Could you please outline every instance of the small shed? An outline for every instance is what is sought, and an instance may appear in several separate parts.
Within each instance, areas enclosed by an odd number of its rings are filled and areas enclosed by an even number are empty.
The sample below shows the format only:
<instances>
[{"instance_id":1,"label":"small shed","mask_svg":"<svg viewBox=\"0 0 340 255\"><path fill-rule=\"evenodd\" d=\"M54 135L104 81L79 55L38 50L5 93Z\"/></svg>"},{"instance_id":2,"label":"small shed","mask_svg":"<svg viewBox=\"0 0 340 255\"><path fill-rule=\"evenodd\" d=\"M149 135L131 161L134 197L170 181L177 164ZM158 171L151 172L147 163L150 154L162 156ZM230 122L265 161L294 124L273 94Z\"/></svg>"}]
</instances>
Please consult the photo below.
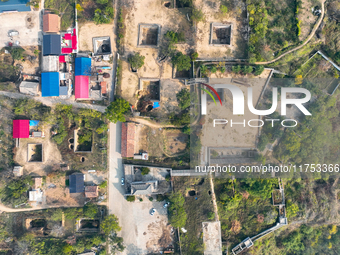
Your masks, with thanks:
<instances>
[{"instance_id":1,"label":"small shed","mask_svg":"<svg viewBox=\"0 0 340 255\"><path fill-rule=\"evenodd\" d=\"M39 189L35 190L29 191L29 201L32 202L42 202L42 196L43 194L41 190Z\"/></svg>"},{"instance_id":2,"label":"small shed","mask_svg":"<svg viewBox=\"0 0 340 255\"><path fill-rule=\"evenodd\" d=\"M101 90L102 94L106 94L107 92L107 83L105 81L101 81L100 83L101 87Z\"/></svg>"},{"instance_id":3,"label":"small shed","mask_svg":"<svg viewBox=\"0 0 340 255\"><path fill-rule=\"evenodd\" d=\"M91 58L79 57L75 59L75 76L91 76Z\"/></svg>"},{"instance_id":4,"label":"small shed","mask_svg":"<svg viewBox=\"0 0 340 255\"><path fill-rule=\"evenodd\" d=\"M23 167L21 166L14 166L13 171L14 176L19 177L23 175Z\"/></svg>"},{"instance_id":5,"label":"small shed","mask_svg":"<svg viewBox=\"0 0 340 255\"><path fill-rule=\"evenodd\" d=\"M29 138L29 120L13 120L13 138Z\"/></svg>"},{"instance_id":6,"label":"small shed","mask_svg":"<svg viewBox=\"0 0 340 255\"><path fill-rule=\"evenodd\" d=\"M22 81L19 86L19 90L21 94L22 93L36 96L37 94L38 96L39 82L23 81Z\"/></svg>"},{"instance_id":7,"label":"small shed","mask_svg":"<svg viewBox=\"0 0 340 255\"><path fill-rule=\"evenodd\" d=\"M47 72L41 74L41 87L42 97L48 97L55 96L59 96L59 83L60 85L59 77L59 73L57 72Z\"/></svg>"},{"instance_id":8,"label":"small shed","mask_svg":"<svg viewBox=\"0 0 340 255\"><path fill-rule=\"evenodd\" d=\"M48 33L58 33L60 30L60 20L58 15L54 14L52 14L48 13L43 16L43 32Z\"/></svg>"},{"instance_id":9,"label":"small shed","mask_svg":"<svg viewBox=\"0 0 340 255\"><path fill-rule=\"evenodd\" d=\"M85 189L85 197L90 198L94 198L98 197L98 186L86 186Z\"/></svg>"},{"instance_id":10,"label":"small shed","mask_svg":"<svg viewBox=\"0 0 340 255\"><path fill-rule=\"evenodd\" d=\"M82 76L75 76L75 98L78 99L85 99L89 98L89 78L90 77L81 75Z\"/></svg>"},{"instance_id":11,"label":"small shed","mask_svg":"<svg viewBox=\"0 0 340 255\"><path fill-rule=\"evenodd\" d=\"M69 187L70 193L80 193L84 192L84 175L81 173L74 173L69 176Z\"/></svg>"},{"instance_id":12,"label":"small shed","mask_svg":"<svg viewBox=\"0 0 340 255\"><path fill-rule=\"evenodd\" d=\"M43 56L50 55L61 55L61 36L58 34L46 34L48 35L43 35Z\"/></svg>"}]
</instances>

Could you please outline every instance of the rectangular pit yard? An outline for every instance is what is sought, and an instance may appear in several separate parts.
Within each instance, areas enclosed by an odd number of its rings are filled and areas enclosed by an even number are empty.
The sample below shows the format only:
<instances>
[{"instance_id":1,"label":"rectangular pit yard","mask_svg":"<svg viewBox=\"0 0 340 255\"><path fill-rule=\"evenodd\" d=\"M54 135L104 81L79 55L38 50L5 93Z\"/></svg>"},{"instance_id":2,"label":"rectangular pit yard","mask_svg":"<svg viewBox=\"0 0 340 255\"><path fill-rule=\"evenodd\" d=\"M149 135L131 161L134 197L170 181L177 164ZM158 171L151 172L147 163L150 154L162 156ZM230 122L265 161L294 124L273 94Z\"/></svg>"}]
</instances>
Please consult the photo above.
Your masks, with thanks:
<instances>
[{"instance_id":1,"label":"rectangular pit yard","mask_svg":"<svg viewBox=\"0 0 340 255\"><path fill-rule=\"evenodd\" d=\"M232 38L232 34L233 24L229 23L213 23L211 24L210 39L210 44L214 46L220 46L231 45Z\"/></svg>"},{"instance_id":2,"label":"rectangular pit yard","mask_svg":"<svg viewBox=\"0 0 340 255\"><path fill-rule=\"evenodd\" d=\"M158 46L160 31L160 26L156 24L140 24L139 26L138 41L137 45L143 47L156 47Z\"/></svg>"},{"instance_id":3,"label":"rectangular pit yard","mask_svg":"<svg viewBox=\"0 0 340 255\"><path fill-rule=\"evenodd\" d=\"M27 159L28 162L42 162L43 160L43 148L42 144L28 144Z\"/></svg>"}]
</instances>

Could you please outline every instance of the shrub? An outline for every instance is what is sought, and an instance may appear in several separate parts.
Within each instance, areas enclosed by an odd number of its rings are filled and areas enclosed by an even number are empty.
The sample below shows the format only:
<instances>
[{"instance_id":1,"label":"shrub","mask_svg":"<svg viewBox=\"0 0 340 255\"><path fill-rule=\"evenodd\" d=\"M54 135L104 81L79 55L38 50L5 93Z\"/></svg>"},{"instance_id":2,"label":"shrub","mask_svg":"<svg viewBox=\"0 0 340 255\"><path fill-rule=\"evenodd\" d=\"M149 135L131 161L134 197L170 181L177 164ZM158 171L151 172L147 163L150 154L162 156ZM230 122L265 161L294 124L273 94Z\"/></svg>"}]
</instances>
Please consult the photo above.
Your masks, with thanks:
<instances>
[{"instance_id":1,"label":"shrub","mask_svg":"<svg viewBox=\"0 0 340 255\"><path fill-rule=\"evenodd\" d=\"M198 53L197 52L193 52L191 55L191 60L194 61L198 58Z\"/></svg>"},{"instance_id":2,"label":"shrub","mask_svg":"<svg viewBox=\"0 0 340 255\"><path fill-rule=\"evenodd\" d=\"M211 69L212 74L213 73L216 73L217 71L216 65L215 67L214 65Z\"/></svg>"},{"instance_id":3,"label":"shrub","mask_svg":"<svg viewBox=\"0 0 340 255\"><path fill-rule=\"evenodd\" d=\"M149 201L153 201L153 197L149 197Z\"/></svg>"},{"instance_id":4,"label":"shrub","mask_svg":"<svg viewBox=\"0 0 340 255\"><path fill-rule=\"evenodd\" d=\"M19 60L23 59L23 54L25 51L23 48L19 47L11 47L10 46L9 51L11 55L14 60Z\"/></svg>"},{"instance_id":5,"label":"shrub","mask_svg":"<svg viewBox=\"0 0 340 255\"><path fill-rule=\"evenodd\" d=\"M102 182L99 186L99 188L105 189L107 186L107 181L106 180Z\"/></svg>"},{"instance_id":6,"label":"shrub","mask_svg":"<svg viewBox=\"0 0 340 255\"><path fill-rule=\"evenodd\" d=\"M185 41L185 37L184 32L179 32L179 33L172 31L167 31L166 35L165 33L165 38L166 38L171 42L169 43L175 44L179 42L183 42Z\"/></svg>"},{"instance_id":7,"label":"shrub","mask_svg":"<svg viewBox=\"0 0 340 255\"><path fill-rule=\"evenodd\" d=\"M215 217L215 213L211 211L209 212L208 212L207 216L209 220L213 220Z\"/></svg>"},{"instance_id":8,"label":"shrub","mask_svg":"<svg viewBox=\"0 0 340 255\"><path fill-rule=\"evenodd\" d=\"M172 57L172 61L171 59L173 65L176 66L177 70L177 71L181 71L185 70L188 71L191 67L191 58L189 56L185 55L180 52L176 52L178 53Z\"/></svg>"},{"instance_id":9,"label":"shrub","mask_svg":"<svg viewBox=\"0 0 340 255\"><path fill-rule=\"evenodd\" d=\"M225 14L229 11L228 10L227 6L221 4L220 7L220 11L224 14Z\"/></svg>"},{"instance_id":10,"label":"shrub","mask_svg":"<svg viewBox=\"0 0 340 255\"><path fill-rule=\"evenodd\" d=\"M161 194L158 194L157 197L157 202L161 202L165 200L166 198L167 197Z\"/></svg>"},{"instance_id":11,"label":"shrub","mask_svg":"<svg viewBox=\"0 0 340 255\"><path fill-rule=\"evenodd\" d=\"M268 144L269 140L267 135L263 133L263 135L262 133L259 139L258 148L261 152L262 151L264 150L266 145Z\"/></svg>"},{"instance_id":12,"label":"shrub","mask_svg":"<svg viewBox=\"0 0 340 255\"><path fill-rule=\"evenodd\" d=\"M192 14L191 19L195 22L200 22L204 20L204 16L203 12L199 9L193 8L192 10Z\"/></svg>"},{"instance_id":13,"label":"shrub","mask_svg":"<svg viewBox=\"0 0 340 255\"><path fill-rule=\"evenodd\" d=\"M138 200L141 202L144 200L141 198Z\"/></svg>"},{"instance_id":14,"label":"shrub","mask_svg":"<svg viewBox=\"0 0 340 255\"><path fill-rule=\"evenodd\" d=\"M242 67L242 71L244 74L248 74L252 72L253 71L253 67L252 66L248 66L246 65Z\"/></svg>"},{"instance_id":15,"label":"shrub","mask_svg":"<svg viewBox=\"0 0 340 255\"><path fill-rule=\"evenodd\" d=\"M134 200L136 199L134 195L130 195L132 196L128 196L126 197L127 201L132 202L136 201Z\"/></svg>"},{"instance_id":16,"label":"shrub","mask_svg":"<svg viewBox=\"0 0 340 255\"><path fill-rule=\"evenodd\" d=\"M261 75L264 70L264 66L260 65L257 65L256 67L255 65L255 69L254 74L257 75Z\"/></svg>"},{"instance_id":17,"label":"shrub","mask_svg":"<svg viewBox=\"0 0 340 255\"><path fill-rule=\"evenodd\" d=\"M221 73L225 73L226 71L226 67L221 67L220 70Z\"/></svg>"},{"instance_id":18,"label":"shrub","mask_svg":"<svg viewBox=\"0 0 340 255\"><path fill-rule=\"evenodd\" d=\"M141 170L141 174L144 175L145 175L149 174L150 170L148 167L142 167Z\"/></svg>"},{"instance_id":19,"label":"shrub","mask_svg":"<svg viewBox=\"0 0 340 255\"><path fill-rule=\"evenodd\" d=\"M132 69L136 69L134 70L141 68L144 64L145 56L143 56L138 53L137 53L133 55L131 55L129 56L128 61L130 64Z\"/></svg>"},{"instance_id":20,"label":"shrub","mask_svg":"<svg viewBox=\"0 0 340 255\"><path fill-rule=\"evenodd\" d=\"M241 70L241 66L239 65L235 66L232 66L232 71L235 73L239 73Z\"/></svg>"}]
</instances>

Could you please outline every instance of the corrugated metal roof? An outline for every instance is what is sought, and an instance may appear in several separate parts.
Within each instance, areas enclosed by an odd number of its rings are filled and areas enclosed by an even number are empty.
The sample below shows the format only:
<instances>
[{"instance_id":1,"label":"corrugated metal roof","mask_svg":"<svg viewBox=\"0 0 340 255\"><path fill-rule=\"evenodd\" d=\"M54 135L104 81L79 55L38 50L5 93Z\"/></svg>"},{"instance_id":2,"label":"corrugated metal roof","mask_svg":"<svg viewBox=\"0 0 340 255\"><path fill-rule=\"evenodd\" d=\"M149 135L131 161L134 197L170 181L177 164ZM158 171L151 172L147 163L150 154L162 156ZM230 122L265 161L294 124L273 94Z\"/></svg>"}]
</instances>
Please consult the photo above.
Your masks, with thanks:
<instances>
[{"instance_id":1,"label":"corrugated metal roof","mask_svg":"<svg viewBox=\"0 0 340 255\"><path fill-rule=\"evenodd\" d=\"M135 135L135 123L127 122L129 123L122 123L121 143L121 156L124 157L133 157L134 155Z\"/></svg>"},{"instance_id":2,"label":"corrugated metal roof","mask_svg":"<svg viewBox=\"0 0 340 255\"><path fill-rule=\"evenodd\" d=\"M79 75L90 76L91 74L91 59L89 58L80 57L75 59L75 76L81 76Z\"/></svg>"},{"instance_id":3,"label":"corrugated metal roof","mask_svg":"<svg viewBox=\"0 0 340 255\"><path fill-rule=\"evenodd\" d=\"M41 87L42 97L48 97L55 96L59 96L59 73L57 72L47 72L41 74Z\"/></svg>"},{"instance_id":4,"label":"corrugated metal roof","mask_svg":"<svg viewBox=\"0 0 340 255\"><path fill-rule=\"evenodd\" d=\"M29 138L29 120L13 120L13 138Z\"/></svg>"},{"instance_id":5,"label":"corrugated metal roof","mask_svg":"<svg viewBox=\"0 0 340 255\"><path fill-rule=\"evenodd\" d=\"M60 86L59 89L59 94L60 96L63 95L65 96L68 95L68 87L66 86Z\"/></svg>"},{"instance_id":6,"label":"corrugated metal roof","mask_svg":"<svg viewBox=\"0 0 340 255\"><path fill-rule=\"evenodd\" d=\"M61 53L61 36L57 34L49 34L47 35L43 35L43 55L60 55Z\"/></svg>"},{"instance_id":7,"label":"corrugated metal roof","mask_svg":"<svg viewBox=\"0 0 340 255\"><path fill-rule=\"evenodd\" d=\"M84 192L84 175L81 173L74 173L69 176L69 187L70 193L79 193Z\"/></svg>"}]
</instances>

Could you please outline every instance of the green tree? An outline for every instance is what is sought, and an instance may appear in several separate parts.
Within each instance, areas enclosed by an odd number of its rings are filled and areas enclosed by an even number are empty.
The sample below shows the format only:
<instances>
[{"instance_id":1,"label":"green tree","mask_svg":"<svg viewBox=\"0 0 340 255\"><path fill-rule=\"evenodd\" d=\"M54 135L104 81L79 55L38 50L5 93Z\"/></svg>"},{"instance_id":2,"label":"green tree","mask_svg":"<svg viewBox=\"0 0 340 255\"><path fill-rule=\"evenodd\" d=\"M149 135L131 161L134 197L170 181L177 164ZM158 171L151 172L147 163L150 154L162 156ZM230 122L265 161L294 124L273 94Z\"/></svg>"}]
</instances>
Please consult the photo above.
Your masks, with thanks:
<instances>
[{"instance_id":1,"label":"green tree","mask_svg":"<svg viewBox=\"0 0 340 255\"><path fill-rule=\"evenodd\" d=\"M165 33L165 38L169 40L169 42L173 44L177 44L179 42L184 42L185 40L185 36L183 32L180 32L178 33L174 31L167 31L166 35Z\"/></svg>"},{"instance_id":2,"label":"green tree","mask_svg":"<svg viewBox=\"0 0 340 255\"><path fill-rule=\"evenodd\" d=\"M227 6L221 4L220 7L220 11L224 14L225 14L229 11L228 10Z\"/></svg>"},{"instance_id":3,"label":"green tree","mask_svg":"<svg viewBox=\"0 0 340 255\"><path fill-rule=\"evenodd\" d=\"M60 208L56 208L58 209L53 210L53 212L51 216L50 217L52 221L61 221L62 219L62 209Z\"/></svg>"},{"instance_id":4,"label":"green tree","mask_svg":"<svg viewBox=\"0 0 340 255\"><path fill-rule=\"evenodd\" d=\"M112 251L114 255L115 253L116 252L120 252L124 251L126 247L123 244L123 238L121 237L116 236L118 235L114 235L109 237L109 243L111 247L111 253Z\"/></svg>"},{"instance_id":5,"label":"green tree","mask_svg":"<svg viewBox=\"0 0 340 255\"><path fill-rule=\"evenodd\" d=\"M106 180L102 182L99 186L99 188L105 189L107 186L107 181Z\"/></svg>"},{"instance_id":6,"label":"green tree","mask_svg":"<svg viewBox=\"0 0 340 255\"><path fill-rule=\"evenodd\" d=\"M102 222L101 225L101 230L108 236L109 234L118 232L122 229L121 228L119 225L118 218L113 214L111 214L107 216L106 217Z\"/></svg>"},{"instance_id":7,"label":"green tree","mask_svg":"<svg viewBox=\"0 0 340 255\"><path fill-rule=\"evenodd\" d=\"M179 71L184 71L182 70L188 71L191 67L191 58L189 56L182 54L184 53L178 52L177 53L177 54L172 57L172 61L171 59L173 65L176 66L178 72Z\"/></svg>"},{"instance_id":8,"label":"green tree","mask_svg":"<svg viewBox=\"0 0 340 255\"><path fill-rule=\"evenodd\" d=\"M23 53L26 51L23 48L19 47L12 47L8 48L8 49L11 55L14 60L20 60L24 58Z\"/></svg>"},{"instance_id":9,"label":"green tree","mask_svg":"<svg viewBox=\"0 0 340 255\"><path fill-rule=\"evenodd\" d=\"M295 253L301 254L301 252L305 250L304 244L303 244L302 240L302 236L300 232L299 231L295 231L291 233L285 238L283 239L282 243L285 248L285 251L289 252L291 254L297 254Z\"/></svg>"},{"instance_id":10,"label":"green tree","mask_svg":"<svg viewBox=\"0 0 340 255\"><path fill-rule=\"evenodd\" d=\"M141 174L144 175L145 175L149 174L150 170L148 167L142 167L141 170Z\"/></svg>"},{"instance_id":11,"label":"green tree","mask_svg":"<svg viewBox=\"0 0 340 255\"><path fill-rule=\"evenodd\" d=\"M181 91L176 94L177 100L179 103L179 107L183 110L187 109L190 106L191 102L190 91L187 89L182 89Z\"/></svg>"},{"instance_id":12,"label":"green tree","mask_svg":"<svg viewBox=\"0 0 340 255\"><path fill-rule=\"evenodd\" d=\"M245 74L248 74L252 72L253 71L253 67L251 66L244 65L242 68L242 72Z\"/></svg>"},{"instance_id":13,"label":"green tree","mask_svg":"<svg viewBox=\"0 0 340 255\"><path fill-rule=\"evenodd\" d=\"M83 210L84 216L88 218L93 218L97 215L98 211L98 209L97 205L96 205L92 203L88 203L84 205Z\"/></svg>"},{"instance_id":14,"label":"green tree","mask_svg":"<svg viewBox=\"0 0 340 255\"><path fill-rule=\"evenodd\" d=\"M124 115L130 108L130 107L129 103L125 100L121 98L118 98L107 107L104 114L108 120L115 123L119 121L121 122L125 122L126 121Z\"/></svg>"},{"instance_id":15,"label":"green tree","mask_svg":"<svg viewBox=\"0 0 340 255\"><path fill-rule=\"evenodd\" d=\"M137 54L131 55L129 56L128 61L130 64L132 69L136 70L140 68L144 65L145 56L140 55L140 53L135 53Z\"/></svg>"},{"instance_id":16,"label":"green tree","mask_svg":"<svg viewBox=\"0 0 340 255\"><path fill-rule=\"evenodd\" d=\"M217 71L216 65L215 67L214 65L211 69L211 73L216 73Z\"/></svg>"},{"instance_id":17,"label":"green tree","mask_svg":"<svg viewBox=\"0 0 340 255\"><path fill-rule=\"evenodd\" d=\"M96 0L96 3L103 5L104 5L108 4L108 0Z\"/></svg>"},{"instance_id":18,"label":"green tree","mask_svg":"<svg viewBox=\"0 0 340 255\"><path fill-rule=\"evenodd\" d=\"M260 65L256 65L255 68L254 74L257 75L261 75L264 70L264 66Z\"/></svg>"}]
</instances>

